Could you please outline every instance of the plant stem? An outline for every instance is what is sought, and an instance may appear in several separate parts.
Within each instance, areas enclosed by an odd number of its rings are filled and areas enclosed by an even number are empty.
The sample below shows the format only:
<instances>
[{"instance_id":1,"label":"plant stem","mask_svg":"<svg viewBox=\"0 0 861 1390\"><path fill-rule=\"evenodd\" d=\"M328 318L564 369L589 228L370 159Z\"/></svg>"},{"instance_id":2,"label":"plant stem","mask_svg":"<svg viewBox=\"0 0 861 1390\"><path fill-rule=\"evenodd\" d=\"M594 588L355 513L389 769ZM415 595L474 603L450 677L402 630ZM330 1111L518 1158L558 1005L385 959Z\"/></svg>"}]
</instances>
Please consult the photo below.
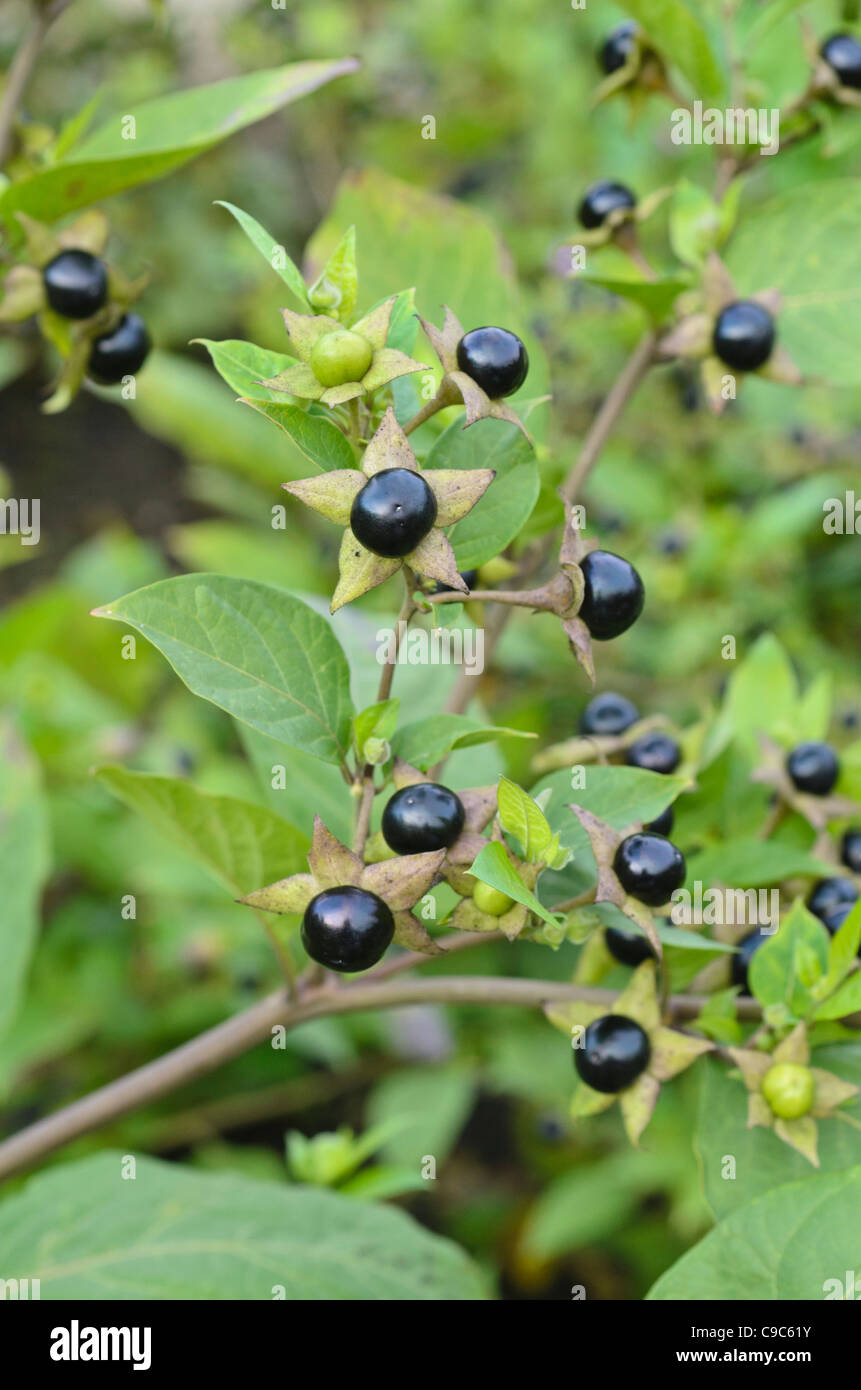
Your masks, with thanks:
<instances>
[{"instance_id":1,"label":"plant stem","mask_svg":"<svg viewBox=\"0 0 861 1390\"><path fill-rule=\"evenodd\" d=\"M268 938L277 958L287 991L288 997L294 1001L297 997L297 991L296 972L291 958L287 949L279 939L275 930L261 912L254 912Z\"/></svg>"},{"instance_id":2,"label":"plant stem","mask_svg":"<svg viewBox=\"0 0 861 1390\"><path fill-rule=\"evenodd\" d=\"M28 84L46 36L53 23L68 6L72 0L53 0L53 3L36 5L29 27L23 38L8 72L0 103L0 166L4 165L12 152L14 127L18 109Z\"/></svg>"},{"instance_id":3,"label":"plant stem","mask_svg":"<svg viewBox=\"0 0 861 1390\"><path fill-rule=\"evenodd\" d=\"M506 605L539 609L550 608L544 587L530 590L471 590L468 595L453 590L425 596L428 604L443 604L472 601L494 602Z\"/></svg>"}]
</instances>

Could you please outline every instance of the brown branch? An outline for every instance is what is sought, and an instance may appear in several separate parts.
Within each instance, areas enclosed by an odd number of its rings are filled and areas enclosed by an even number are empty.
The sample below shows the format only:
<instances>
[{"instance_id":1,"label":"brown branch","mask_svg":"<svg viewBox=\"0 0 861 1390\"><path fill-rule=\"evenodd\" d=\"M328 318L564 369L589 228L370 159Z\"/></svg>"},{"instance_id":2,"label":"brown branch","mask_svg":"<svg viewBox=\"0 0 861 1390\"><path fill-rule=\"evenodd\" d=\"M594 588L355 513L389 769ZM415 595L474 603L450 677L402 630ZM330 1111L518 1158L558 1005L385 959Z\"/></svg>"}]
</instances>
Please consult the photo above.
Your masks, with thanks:
<instances>
[{"instance_id":1,"label":"brown branch","mask_svg":"<svg viewBox=\"0 0 861 1390\"><path fill-rule=\"evenodd\" d=\"M51 4L38 4L33 14L29 28L23 38L9 69L0 101L0 166L6 163L12 151L14 127L18 110L49 29L71 2L71 0L53 0Z\"/></svg>"}]
</instances>

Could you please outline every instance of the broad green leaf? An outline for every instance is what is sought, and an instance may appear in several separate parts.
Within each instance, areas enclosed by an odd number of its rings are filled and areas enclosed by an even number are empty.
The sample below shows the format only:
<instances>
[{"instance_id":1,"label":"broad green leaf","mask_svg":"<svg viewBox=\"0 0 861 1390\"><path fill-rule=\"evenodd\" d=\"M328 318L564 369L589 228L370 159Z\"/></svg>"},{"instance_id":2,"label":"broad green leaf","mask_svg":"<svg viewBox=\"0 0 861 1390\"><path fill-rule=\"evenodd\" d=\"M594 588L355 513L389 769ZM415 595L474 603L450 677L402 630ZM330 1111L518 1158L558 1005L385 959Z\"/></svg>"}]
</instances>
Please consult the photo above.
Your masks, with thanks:
<instances>
[{"instance_id":1,"label":"broad green leaf","mask_svg":"<svg viewBox=\"0 0 861 1390\"><path fill-rule=\"evenodd\" d=\"M757 18L747 37L748 47L752 49L776 27L803 5L808 0L773 0Z\"/></svg>"},{"instance_id":2,"label":"broad green leaf","mask_svg":"<svg viewBox=\"0 0 861 1390\"><path fill-rule=\"evenodd\" d=\"M302 275L282 245L275 240L253 217L229 202L219 200L218 204L231 213L250 241L289 288L304 308L308 306L307 291Z\"/></svg>"},{"instance_id":3,"label":"broad green leaf","mask_svg":"<svg viewBox=\"0 0 861 1390\"><path fill-rule=\"evenodd\" d=\"M354 747L360 753L367 739L374 737L389 740L393 737L397 723L400 701L397 697L372 704L356 714L353 720Z\"/></svg>"},{"instance_id":4,"label":"broad green leaf","mask_svg":"<svg viewBox=\"0 0 861 1390\"><path fill-rule=\"evenodd\" d=\"M736 731L744 735L772 731L781 721L790 719L795 708L798 693L795 675L786 651L772 634L766 632L755 644L731 676L726 694L725 707Z\"/></svg>"},{"instance_id":5,"label":"broad green leaf","mask_svg":"<svg viewBox=\"0 0 861 1390\"><path fill-rule=\"evenodd\" d=\"M833 680L830 672L822 671L810 684L799 700L794 723L794 734L798 741L813 740L824 740L827 735L831 717L833 690Z\"/></svg>"},{"instance_id":6,"label":"broad green leaf","mask_svg":"<svg viewBox=\"0 0 861 1390\"><path fill-rule=\"evenodd\" d=\"M482 849L468 872L526 907L552 926L558 925L559 919L550 913L530 890L525 887L508 857L504 846L498 842L492 842Z\"/></svg>"},{"instance_id":7,"label":"broad green leaf","mask_svg":"<svg viewBox=\"0 0 861 1390\"><path fill-rule=\"evenodd\" d=\"M283 393L277 393L258 383L263 379L268 379L294 364L296 359L283 354L263 349L254 344L240 340L226 340L219 342L206 339L192 340L206 348L218 373L238 396L284 403Z\"/></svg>"},{"instance_id":8,"label":"broad green leaf","mask_svg":"<svg viewBox=\"0 0 861 1390\"><path fill-rule=\"evenodd\" d=\"M419 721L402 726L392 738L392 750L406 762L425 771L454 750L475 746L508 737L529 738L531 734L518 730L485 724L466 716L444 713L429 716Z\"/></svg>"},{"instance_id":9,"label":"broad green leaf","mask_svg":"<svg viewBox=\"0 0 861 1390\"><path fill-rule=\"evenodd\" d=\"M856 232L861 213L861 180L846 178L793 187L748 212L740 224L726 257L741 297L770 286L780 290L784 301L777 320L778 340L805 374L836 385L853 385L861 381L861 246Z\"/></svg>"},{"instance_id":10,"label":"broad green leaf","mask_svg":"<svg viewBox=\"0 0 861 1390\"><path fill-rule=\"evenodd\" d=\"M827 876L832 870L827 863L787 843L775 840L765 841L751 837L740 837L727 840L688 858L688 880L698 879L705 883L722 882L742 889L777 884L793 876Z\"/></svg>"},{"instance_id":11,"label":"broad green leaf","mask_svg":"<svg viewBox=\"0 0 861 1390\"><path fill-rule=\"evenodd\" d=\"M646 33L654 42L669 64L676 66L688 80L696 96L701 99L716 96L723 90L723 78L720 67L711 47L708 35L693 11L681 0L624 0L624 9L641 24Z\"/></svg>"},{"instance_id":12,"label":"broad green leaf","mask_svg":"<svg viewBox=\"0 0 861 1390\"><path fill-rule=\"evenodd\" d=\"M855 972L827 999L815 1009L814 1014L815 1019L839 1019L854 1013L861 1011L861 972Z\"/></svg>"},{"instance_id":13,"label":"broad green leaf","mask_svg":"<svg viewBox=\"0 0 861 1390\"><path fill-rule=\"evenodd\" d=\"M438 1170L451 1152L470 1113L476 1088L475 1076L470 1068L459 1062L442 1066L414 1066L397 1070L376 1084L369 1096L365 1122L375 1126L390 1125L392 1132L380 1150L390 1163L409 1167L419 1174L424 1160L429 1154L435 1159Z\"/></svg>"},{"instance_id":14,"label":"broad green leaf","mask_svg":"<svg viewBox=\"0 0 861 1390\"><path fill-rule=\"evenodd\" d=\"M236 731L255 772L267 805L278 815L310 836L313 829L314 814L318 813L331 833L344 843L349 843L352 832L353 805L339 768L265 736L237 720Z\"/></svg>"},{"instance_id":15,"label":"broad green leaf","mask_svg":"<svg viewBox=\"0 0 861 1390\"><path fill-rule=\"evenodd\" d=\"M686 264L695 267L701 265L709 253L718 246L721 227L721 216L720 209L706 190L686 179L681 179L676 186L671 205L669 230L671 243L676 256Z\"/></svg>"},{"instance_id":16,"label":"broad green leaf","mask_svg":"<svg viewBox=\"0 0 861 1390\"><path fill-rule=\"evenodd\" d=\"M327 621L301 601L273 586L216 575L188 575L161 581L93 611L94 615L132 626L164 654L188 688L264 734L332 763L342 761L349 748L349 723L352 712L347 661Z\"/></svg>"},{"instance_id":17,"label":"broad green leaf","mask_svg":"<svg viewBox=\"0 0 861 1390\"><path fill-rule=\"evenodd\" d=\"M0 1035L7 1030L18 1009L39 927L41 894L49 867L48 819L42 791L39 766L7 717L0 718L0 761L3 771L0 781L0 896L3 906L0 916Z\"/></svg>"},{"instance_id":18,"label":"broad green leaf","mask_svg":"<svg viewBox=\"0 0 861 1390\"><path fill-rule=\"evenodd\" d=\"M116 114L75 147L71 156L24 180L11 183L0 194L0 216L11 222L11 214L19 209L40 220L54 221L57 217L168 173L224 139L339 76L356 70L355 59L302 62L234 77L139 104L136 109Z\"/></svg>"},{"instance_id":19,"label":"broad green leaf","mask_svg":"<svg viewBox=\"0 0 861 1390\"><path fill-rule=\"evenodd\" d=\"M675 1175L673 1164L660 1156L631 1150L622 1150L584 1166L578 1164L553 1179L540 1193L530 1210L522 1234L523 1246L529 1255L540 1260L558 1257L572 1250L606 1241L632 1221L643 1198L650 1193L662 1190Z\"/></svg>"},{"instance_id":20,"label":"broad green leaf","mask_svg":"<svg viewBox=\"0 0 861 1390\"><path fill-rule=\"evenodd\" d=\"M679 278L663 277L653 280L644 280L633 266L629 272L626 267L618 266L618 273L601 273L603 269L603 252L601 258L596 257L597 271L586 270L578 275L577 279L637 304L656 320L661 321L669 315L677 298L689 288L687 282Z\"/></svg>"},{"instance_id":21,"label":"broad green leaf","mask_svg":"<svg viewBox=\"0 0 861 1390\"><path fill-rule=\"evenodd\" d=\"M484 419L464 430L462 420L456 420L436 441L426 458L426 467L446 469L493 468L497 475L483 496L470 513L449 530L459 569L476 568L499 554L515 537L528 519L538 497L540 482L534 451L518 427Z\"/></svg>"},{"instance_id":22,"label":"broad green leaf","mask_svg":"<svg viewBox=\"0 0 861 1390\"><path fill-rule=\"evenodd\" d=\"M799 900L793 906L786 920L781 922L777 932L763 943L754 953L748 973L752 993L764 1005L785 1004L794 1018L804 1017L811 1004L809 987L797 975L802 958L796 954L798 946L806 946L813 952L823 971L827 970L829 939L825 926Z\"/></svg>"},{"instance_id":23,"label":"broad green leaf","mask_svg":"<svg viewBox=\"0 0 861 1390\"><path fill-rule=\"evenodd\" d=\"M317 468L323 471L356 468L356 458L352 447L345 436L330 419L274 398L274 393L269 393L269 398L249 398L244 402L289 436L298 451Z\"/></svg>"},{"instance_id":24,"label":"broad green leaf","mask_svg":"<svg viewBox=\"0 0 861 1390\"><path fill-rule=\"evenodd\" d=\"M0 1205L0 1243L7 1265L41 1281L41 1299L247 1300L386 1301L479 1299L485 1295L483 1281L475 1266L453 1243L428 1233L404 1213L318 1189L194 1171L146 1157L136 1157L134 1178L124 1178L129 1160L120 1153L106 1152L47 1171Z\"/></svg>"},{"instance_id":25,"label":"broad green leaf","mask_svg":"<svg viewBox=\"0 0 861 1390\"><path fill-rule=\"evenodd\" d=\"M858 1234L857 1212L861 1198L861 1166L838 1173L820 1173L769 1191L733 1213L668 1270L646 1295L650 1300L791 1301L819 1301L844 1284L845 1272L857 1266Z\"/></svg>"},{"instance_id":26,"label":"broad green leaf","mask_svg":"<svg viewBox=\"0 0 861 1390\"><path fill-rule=\"evenodd\" d=\"M515 783L503 776L499 782L497 796L500 825L505 832L516 837L520 844L523 858L537 863L552 841L553 833L545 816L534 800Z\"/></svg>"},{"instance_id":27,"label":"broad green leaf","mask_svg":"<svg viewBox=\"0 0 861 1390\"><path fill-rule=\"evenodd\" d=\"M133 772L114 765L97 770L98 779L126 804L144 816L207 868L234 894L241 895L292 874L307 871L306 856L310 840L267 808L229 796L211 795L180 779Z\"/></svg>"},{"instance_id":28,"label":"broad green leaf","mask_svg":"<svg viewBox=\"0 0 861 1390\"><path fill-rule=\"evenodd\" d=\"M825 983L833 989L847 974L856 961L861 943L861 901L859 901L848 915L840 927L832 936L829 944L827 977Z\"/></svg>"}]
</instances>

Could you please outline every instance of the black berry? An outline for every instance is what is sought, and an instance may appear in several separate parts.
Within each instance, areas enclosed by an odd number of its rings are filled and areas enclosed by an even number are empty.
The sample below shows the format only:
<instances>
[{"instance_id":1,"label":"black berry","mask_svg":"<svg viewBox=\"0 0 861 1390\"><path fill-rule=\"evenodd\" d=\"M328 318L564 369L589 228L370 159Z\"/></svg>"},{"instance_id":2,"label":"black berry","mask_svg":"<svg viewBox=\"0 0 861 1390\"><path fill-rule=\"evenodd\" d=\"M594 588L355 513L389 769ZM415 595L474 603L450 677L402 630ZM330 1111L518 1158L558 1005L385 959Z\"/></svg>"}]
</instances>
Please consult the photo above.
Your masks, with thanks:
<instances>
[{"instance_id":1,"label":"black berry","mask_svg":"<svg viewBox=\"0 0 861 1390\"><path fill-rule=\"evenodd\" d=\"M426 480L417 471L401 468L381 470L372 476L355 498L352 505L350 523L354 535L366 548L383 557L401 558L410 553L428 533L436 520L437 502Z\"/></svg>"},{"instance_id":2,"label":"black berry","mask_svg":"<svg viewBox=\"0 0 861 1390\"><path fill-rule=\"evenodd\" d=\"M614 1094L630 1086L647 1067L651 1056L650 1042L643 1028L634 1020L622 1015L609 1014L596 1020L585 1029L582 1047L574 1047L575 1070L586 1085L602 1093Z\"/></svg>"},{"instance_id":3,"label":"black berry","mask_svg":"<svg viewBox=\"0 0 861 1390\"><path fill-rule=\"evenodd\" d=\"M634 704L624 696L615 692L607 691L597 695L587 704L580 717L579 730L583 735L612 736L621 734L639 719L639 712Z\"/></svg>"},{"instance_id":4,"label":"black berry","mask_svg":"<svg viewBox=\"0 0 861 1390\"><path fill-rule=\"evenodd\" d=\"M671 804L653 820L644 824L644 830L648 831L664 836L669 836L673 828L674 822L674 808Z\"/></svg>"},{"instance_id":5,"label":"black berry","mask_svg":"<svg viewBox=\"0 0 861 1390\"><path fill-rule=\"evenodd\" d=\"M150 351L151 343L145 324L137 314L130 312L123 316L114 329L94 340L89 360L89 373L104 384L114 384L121 381L125 376L134 374L142 367Z\"/></svg>"},{"instance_id":6,"label":"black berry","mask_svg":"<svg viewBox=\"0 0 861 1390\"><path fill-rule=\"evenodd\" d=\"M748 972L753 955L769 937L761 929L756 928L741 939L737 944L737 949L731 960L731 981L733 985L739 986L743 995L749 995Z\"/></svg>"},{"instance_id":7,"label":"black berry","mask_svg":"<svg viewBox=\"0 0 861 1390\"><path fill-rule=\"evenodd\" d=\"M527 352L521 339L506 329L491 326L474 329L465 334L458 344L456 353L458 365L492 400L514 394L526 379L529 366Z\"/></svg>"},{"instance_id":8,"label":"black berry","mask_svg":"<svg viewBox=\"0 0 861 1390\"><path fill-rule=\"evenodd\" d=\"M686 870L685 860L679 849L663 836L644 831L634 833L621 841L614 856L613 867L619 881L627 893L645 904L656 907L667 903L676 889L684 882Z\"/></svg>"},{"instance_id":9,"label":"black berry","mask_svg":"<svg viewBox=\"0 0 861 1390\"><path fill-rule=\"evenodd\" d=\"M844 833L841 843L841 862L854 873L861 874L861 830L851 828Z\"/></svg>"},{"instance_id":10,"label":"black berry","mask_svg":"<svg viewBox=\"0 0 861 1390\"><path fill-rule=\"evenodd\" d=\"M620 963L631 966L636 966L646 960L654 958L654 953L648 939L641 933L608 926L605 930L605 943L610 954Z\"/></svg>"},{"instance_id":11,"label":"black berry","mask_svg":"<svg viewBox=\"0 0 861 1390\"><path fill-rule=\"evenodd\" d=\"M107 301L108 291L108 280L105 265L99 258L84 250L69 249L59 253L43 268L43 282L49 306L58 314L71 319L87 319L101 309Z\"/></svg>"},{"instance_id":12,"label":"black berry","mask_svg":"<svg viewBox=\"0 0 861 1390\"><path fill-rule=\"evenodd\" d=\"M823 924L831 935L835 934L843 924L854 907L854 903L844 902L830 914L823 919ZM861 956L861 950L857 953Z\"/></svg>"},{"instance_id":13,"label":"black berry","mask_svg":"<svg viewBox=\"0 0 861 1390\"><path fill-rule=\"evenodd\" d=\"M774 319L766 308L754 301L737 301L726 306L717 317L713 332L713 347L716 354L725 364L738 371L755 371L767 361L774 347L776 336Z\"/></svg>"},{"instance_id":14,"label":"black berry","mask_svg":"<svg viewBox=\"0 0 861 1390\"><path fill-rule=\"evenodd\" d=\"M400 854L421 853L450 847L459 836L464 826L465 816L463 805L454 792L441 785L433 783L420 783L400 790L391 797L384 810L382 820L383 837L391 849Z\"/></svg>"},{"instance_id":15,"label":"black berry","mask_svg":"<svg viewBox=\"0 0 861 1390\"><path fill-rule=\"evenodd\" d=\"M826 742L810 741L799 745L791 751L786 760L786 769L796 789L802 792L823 796L831 792L837 780L839 772L839 763L835 752Z\"/></svg>"},{"instance_id":16,"label":"black berry","mask_svg":"<svg viewBox=\"0 0 861 1390\"><path fill-rule=\"evenodd\" d=\"M623 67L633 54L636 48L637 24L632 21L626 21L615 28L608 34L598 51L598 63L605 75L609 75Z\"/></svg>"},{"instance_id":17,"label":"black berry","mask_svg":"<svg viewBox=\"0 0 861 1390\"><path fill-rule=\"evenodd\" d=\"M842 33L831 36L823 43L820 49L821 56L832 69L843 86L856 89L861 88L861 43L851 34Z\"/></svg>"},{"instance_id":18,"label":"black berry","mask_svg":"<svg viewBox=\"0 0 861 1390\"><path fill-rule=\"evenodd\" d=\"M353 886L343 886L322 891L307 905L302 924L302 942L309 956L316 962L329 969L341 972L364 971L378 962L393 939L394 923L392 912L386 903L375 894Z\"/></svg>"},{"instance_id":19,"label":"black berry","mask_svg":"<svg viewBox=\"0 0 861 1390\"><path fill-rule=\"evenodd\" d=\"M643 583L638 573L628 561L612 552L596 550L586 555L580 566L585 583L582 603L578 614L595 640L608 640L618 636L632 626L642 611L645 595Z\"/></svg>"},{"instance_id":20,"label":"black berry","mask_svg":"<svg viewBox=\"0 0 861 1390\"><path fill-rule=\"evenodd\" d=\"M645 733L631 745L627 754L627 763L632 766L664 774L671 774L678 766L681 760L681 750L677 742L670 735L660 731Z\"/></svg>"},{"instance_id":21,"label":"black berry","mask_svg":"<svg viewBox=\"0 0 861 1390\"><path fill-rule=\"evenodd\" d=\"M807 901L807 906L814 915L823 921L831 917L840 909L845 906L851 907L858 899L859 891L851 879L841 876L832 876L815 882Z\"/></svg>"},{"instance_id":22,"label":"black berry","mask_svg":"<svg viewBox=\"0 0 861 1390\"><path fill-rule=\"evenodd\" d=\"M579 206L577 215L582 226L588 230L596 229L602 225L610 214L620 209L632 209L637 205L633 192L623 184L610 180L602 180L592 184L585 194Z\"/></svg>"}]
</instances>

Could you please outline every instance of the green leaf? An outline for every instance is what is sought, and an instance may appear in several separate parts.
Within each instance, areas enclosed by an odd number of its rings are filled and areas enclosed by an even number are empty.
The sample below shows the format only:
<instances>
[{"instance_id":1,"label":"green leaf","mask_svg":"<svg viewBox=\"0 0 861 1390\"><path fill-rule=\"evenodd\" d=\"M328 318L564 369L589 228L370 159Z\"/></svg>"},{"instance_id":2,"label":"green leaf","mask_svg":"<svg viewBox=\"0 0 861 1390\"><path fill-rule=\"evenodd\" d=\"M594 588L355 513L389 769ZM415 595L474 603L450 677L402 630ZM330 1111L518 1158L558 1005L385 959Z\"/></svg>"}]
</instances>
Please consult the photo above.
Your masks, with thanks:
<instances>
[{"instance_id":1,"label":"green leaf","mask_svg":"<svg viewBox=\"0 0 861 1390\"><path fill-rule=\"evenodd\" d=\"M641 24L648 37L652 40L669 63L677 67L687 78L696 96L703 99L721 94L724 83L722 74L705 29L682 0L624 0L624 9Z\"/></svg>"},{"instance_id":2,"label":"green leaf","mask_svg":"<svg viewBox=\"0 0 861 1390\"><path fill-rule=\"evenodd\" d=\"M861 901L859 901L848 915L840 927L831 938L829 945L826 985L833 989L843 979L855 963L861 944Z\"/></svg>"},{"instance_id":3,"label":"green leaf","mask_svg":"<svg viewBox=\"0 0 861 1390\"><path fill-rule=\"evenodd\" d=\"M797 682L788 654L772 634L767 633L760 637L730 678L724 706L737 733L748 735L758 732L772 732L779 723L792 717L798 696Z\"/></svg>"},{"instance_id":4,"label":"green leaf","mask_svg":"<svg viewBox=\"0 0 861 1390\"><path fill-rule=\"evenodd\" d=\"M141 814L210 871L233 895L242 895L277 880L307 870L306 857L310 840L270 810L233 797L207 794L180 779L130 771L117 766L107 766L97 770L98 779L123 802Z\"/></svg>"},{"instance_id":5,"label":"green leaf","mask_svg":"<svg viewBox=\"0 0 861 1390\"><path fill-rule=\"evenodd\" d=\"M349 843L352 830L352 804L339 768L265 736L245 724L237 722L236 731L256 774L267 805L278 815L310 836L313 829L314 813L318 813L331 833L343 843Z\"/></svg>"},{"instance_id":6,"label":"green leaf","mask_svg":"<svg viewBox=\"0 0 861 1390\"><path fill-rule=\"evenodd\" d=\"M242 75L141 103L135 109L114 115L74 149L73 155L28 178L8 185L0 194L0 216L11 222L11 214L19 209L40 220L51 221L64 214L164 175L233 134L335 78L357 69L355 59L302 62ZM129 138L128 117L134 117L134 138Z\"/></svg>"},{"instance_id":7,"label":"green leaf","mask_svg":"<svg viewBox=\"0 0 861 1390\"><path fill-rule=\"evenodd\" d=\"M464 430L462 420L456 420L435 442L426 459L426 468L457 469L493 468L497 475L483 496L470 513L448 531L459 569L475 568L498 555L515 537L528 519L538 497L540 482L534 450L517 427L492 420L482 420Z\"/></svg>"},{"instance_id":8,"label":"green leaf","mask_svg":"<svg viewBox=\"0 0 861 1390\"><path fill-rule=\"evenodd\" d=\"M642 1199L648 1194L662 1190L674 1174L672 1163L658 1155L625 1150L602 1157L597 1163L574 1167L554 1178L539 1195L529 1212L522 1233L523 1246L528 1255L539 1260L549 1260L573 1250L611 1239L634 1219Z\"/></svg>"},{"instance_id":9,"label":"green leaf","mask_svg":"<svg viewBox=\"0 0 861 1390\"><path fill-rule=\"evenodd\" d=\"M795 876L827 876L831 871L831 866L790 844L775 840L765 841L751 837L739 837L724 841L691 857L688 861L688 880L699 879L705 883L722 882L743 889L776 884Z\"/></svg>"},{"instance_id":10,"label":"green leaf","mask_svg":"<svg viewBox=\"0 0 861 1390\"><path fill-rule=\"evenodd\" d=\"M135 592L94 611L94 615L132 626L157 647L166 657L188 688L262 733L328 762L342 761L349 748L351 707L348 664L327 620L281 589L255 582L204 574L168 579Z\"/></svg>"},{"instance_id":11,"label":"green leaf","mask_svg":"<svg viewBox=\"0 0 861 1390\"><path fill-rule=\"evenodd\" d=\"M231 213L250 241L291 290L304 309L308 307L308 297L304 280L299 270L287 254L285 248L279 243L250 215L229 202L218 200L218 204Z\"/></svg>"},{"instance_id":12,"label":"green leaf","mask_svg":"<svg viewBox=\"0 0 861 1390\"><path fill-rule=\"evenodd\" d=\"M685 179L681 179L676 186L671 206L669 227L671 244L677 257L686 264L694 267L701 266L708 254L719 245L721 226L721 211L707 191Z\"/></svg>"},{"instance_id":13,"label":"green leaf","mask_svg":"<svg viewBox=\"0 0 861 1390\"><path fill-rule=\"evenodd\" d=\"M346 324L351 317L358 297L358 277L356 261L356 226L351 226L332 253L322 271L308 292L309 302L319 311L330 313Z\"/></svg>"},{"instance_id":14,"label":"green leaf","mask_svg":"<svg viewBox=\"0 0 861 1390\"><path fill-rule=\"evenodd\" d=\"M345 436L330 419L285 402L261 397L247 398L243 401L288 435L299 452L320 470L351 469L356 467L356 458L351 445Z\"/></svg>"},{"instance_id":15,"label":"green leaf","mask_svg":"<svg viewBox=\"0 0 861 1390\"><path fill-rule=\"evenodd\" d=\"M861 243L856 233L861 211L861 179L840 179L793 187L751 210L740 225L727 254L727 263L741 297L770 286L780 290L784 301L778 319L778 340L805 374L838 385L856 385L861 379Z\"/></svg>"},{"instance_id":16,"label":"green leaf","mask_svg":"<svg viewBox=\"0 0 861 1390\"><path fill-rule=\"evenodd\" d=\"M0 783L0 897L4 906L0 918L0 1034L6 1031L16 1014L26 978L39 927L41 894L49 867L48 819L42 791L39 766L7 717L0 718L0 762L4 771Z\"/></svg>"},{"instance_id":17,"label":"green leaf","mask_svg":"<svg viewBox=\"0 0 861 1390\"><path fill-rule=\"evenodd\" d=\"M470 1113L476 1088L476 1079L471 1069L462 1063L440 1066L416 1066L399 1069L376 1084L369 1097L366 1121L374 1126L391 1126L391 1132L380 1151L391 1163L405 1166L420 1174L423 1161L430 1154L439 1168L451 1152Z\"/></svg>"},{"instance_id":18,"label":"green leaf","mask_svg":"<svg viewBox=\"0 0 861 1390\"><path fill-rule=\"evenodd\" d=\"M764 1005L785 1004L795 1019L804 1017L810 1007L811 999L809 986L801 981L798 971L803 958L797 954L797 947L804 945L810 948L824 971L828 962L829 937L825 927L799 900L793 906L787 919L781 923L777 932L763 943L753 955L748 973L752 993Z\"/></svg>"},{"instance_id":19,"label":"green leaf","mask_svg":"<svg viewBox=\"0 0 861 1390\"><path fill-rule=\"evenodd\" d=\"M658 322L665 319L670 313L677 298L689 288L687 282L678 278L662 277L655 280L643 280L634 272L614 276L584 271L576 278L613 294L636 303Z\"/></svg>"},{"instance_id":20,"label":"green leaf","mask_svg":"<svg viewBox=\"0 0 861 1390\"><path fill-rule=\"evenodd\" d=\"M500 825L505 832L516 837L520 844L523 858L533 862L539 862L553 839L553 833L547 820L540 808L531 797L515 783L503 776L499 780L497 796Z\"/></svg>"},{"instance_id":21,"label":"green leaf","mask_svg":"<svg viewBox=\"0 0 861 1390\"><path fill-rule=\"evenodd\" d=\"M480 745L506 737L529 738L533 735L520 730L484 724L467 716L443 713L429 716L399 729L392 739L392 749L400 758L425 772L453 750Z\"/></svg>"},{"instance_id":22,"label":"green leaf","mask_svg":"<svg viewBox=\"0 0 861 1390\"><path fill-rule=\"evenodd\" d=\"M468 872L477 878L502 892L528 908L551 926L558 926L559 918L552 915L524 885L508 857L504 846L498 842L492 842L482 849Z\"/></svg>"},{"instance_id":23,"label":"green leaf","mask_svg":"<svg viewBox=\"0 0 861 1390\"><path fill-rule=\"evenodd\" d=\"M807 0L773 0L757 18L747 37L747 48L752 51L755 46L770 33L772 29L781 23L803 5Z\"/></svg>"},{"instance_id":24,"label":"green leaf","mask_svg":"<svg viewBox=\"0 0 861 1390\"><path fill-rule=\"evenodd\" d=\"M254 344L240 340L226 340L219 342L206 339L195 339L194 342L206 347L214 366L222 378L239 397L250 397L257 400L277 401L283 405L283 393L277 393L259 384L262 378L269 379L295 363L295 359L286 355L263 349Z\"/></svg>"},{"instance_id":25,"label":"green leaf","mask_svg":"<svg viewBox=\"0 0 861 1390\"><path fill-rule=\"evenodd\" d=\"M667 1271L646 1295L649 1300L792 1301L818 1301L843 1284L846 1270L856 1269L858 1244L857 1210L861 1201L861 1166L839 1173L822 1173L772 1190L734 1212Z\"/></svg>"},{"instance_id":26,"label":"green leaf","mask_svg":"<svg viewBox=\"0 0 861 1390\"><path fill-rule=\"evenodd\" d=\"M371 705L355 715L353 722L353 736L355 749L360 753L367 739L374 737L389 740L393 737L396 726L400 702L399 698L392 698Z\"/></svg>"},{"instance_id":27,"label":"green leaf","mask_svg":"<svg viewBox=\"0 0 861 1390\"><path fill-rule=\"evenodd\" d=\"M134 1179L123 1180L128 1158L108 1151L39 1175L0 1206L0 1241L8 1266L41 1280L41 1299L272 1300L283 1289L288 1300L442 1301L483 1298L485 1285L477 1269L453 1243L429 1234L404 1213L318 1189L194 1171L145 1157L136 1157Z\"/></svg>"}]
</instances>

